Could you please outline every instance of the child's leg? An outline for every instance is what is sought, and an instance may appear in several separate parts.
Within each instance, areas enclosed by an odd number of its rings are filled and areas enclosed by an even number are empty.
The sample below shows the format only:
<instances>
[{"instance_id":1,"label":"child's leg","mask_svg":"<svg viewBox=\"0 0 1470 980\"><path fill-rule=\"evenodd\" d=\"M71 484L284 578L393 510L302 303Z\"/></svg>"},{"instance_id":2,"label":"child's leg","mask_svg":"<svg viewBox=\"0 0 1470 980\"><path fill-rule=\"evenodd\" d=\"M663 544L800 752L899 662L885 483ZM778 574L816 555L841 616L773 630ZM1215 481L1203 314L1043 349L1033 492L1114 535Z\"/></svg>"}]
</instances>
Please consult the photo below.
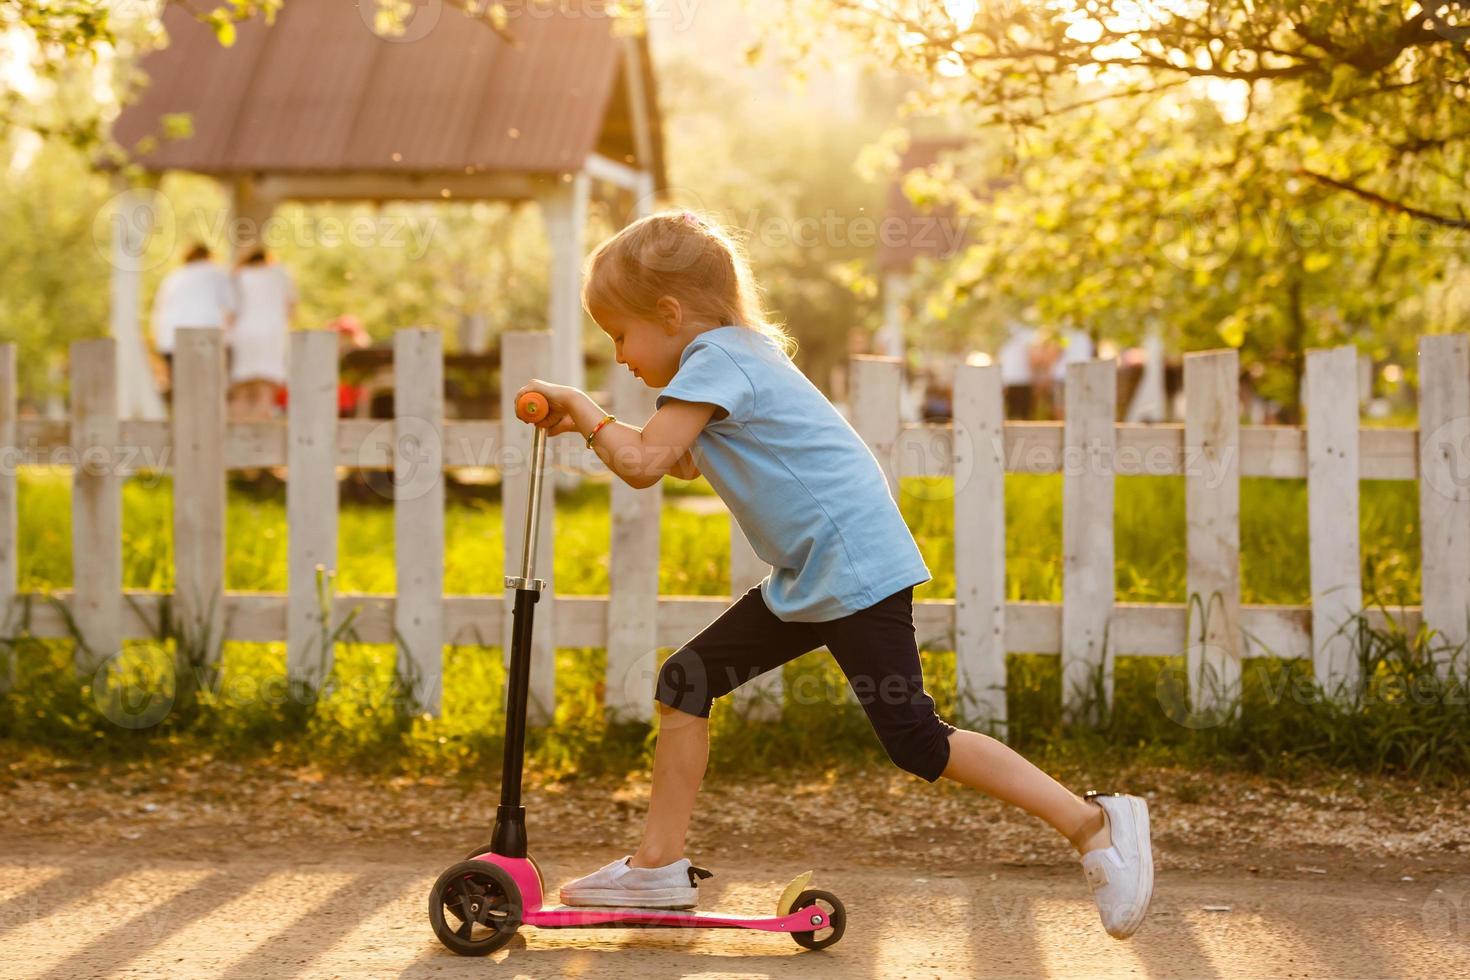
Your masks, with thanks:
<instances>
[{"instance_id":1,"label":"child's leg","mask_svg":"<svg viewBox=\"0 0 1470 980\"><path fill-rule=\"evenodd\" d=\"M697 793L706 770L708 757L708 718L677 710L659 703L659 729L654 760L649 810L641 845L628 863L633 867L656 868L672 863L683 856L686 836Z\"/></svg>"},{"instance_id":2,"label":"child's leg","mask_svg":"<svg viewBox=\"0 0 1470 980\"><path fill-rule=\"evenodd\" d=\"M632 867L661 867L681 858L697 792L706 769L708 756L708 718L713 700L729 693L743 683L820 645L810 623L785 623L770 612L757 586L750 589L720 616L666 660L658 675L656 694L660 726L656 745L649 808L642 844L629 862Z\"/></svg>"},{"instance_id":3,"label":"child's leg","mask_svg":"<svg viewBox=\"0 0 1470 980\"><path fill-rule=\"evenodd\" d=\"M950 754L942 776L983 791L994 797L1015 805L1044 820L1069 840L1080 853L1108 844L1105 816L1101 807L1083 800L1005 744L985 734L956 729L948 738Z\"/></svg>"},{"instance_id":4,"label":"child's leg","mask_svg":"<svg viewBox=\"0 0 1470 980\"><path fill-rule=\"evenodd\" d=\"M944 776L986 792L1039 817L1066 836L1081 853L1108 844L1102 808L1075 795L1000 741L979 733L960 730L938 718L932 697L923 688L922 670L912 620L912 589L908 588L850 616L817 625L819 633L842 668L891 759L902 768L932 782Z\"/></svg>"}]
</instances>

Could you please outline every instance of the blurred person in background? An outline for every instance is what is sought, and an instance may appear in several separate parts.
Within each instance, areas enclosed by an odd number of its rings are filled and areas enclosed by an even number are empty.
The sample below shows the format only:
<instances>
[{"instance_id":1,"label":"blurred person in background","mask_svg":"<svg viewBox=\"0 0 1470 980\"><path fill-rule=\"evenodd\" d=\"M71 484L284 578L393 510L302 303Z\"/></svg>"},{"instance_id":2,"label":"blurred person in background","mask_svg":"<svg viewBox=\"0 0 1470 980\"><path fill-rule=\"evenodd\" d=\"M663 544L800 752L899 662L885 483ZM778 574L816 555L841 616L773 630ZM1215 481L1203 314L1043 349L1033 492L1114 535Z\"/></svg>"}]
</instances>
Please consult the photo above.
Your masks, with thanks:
<instances>
[{"instance_id":1,"label":"blurred person in background","mask_svg":"<svg viewBox=\"0 0 1470 980\"><path fill-rule=\"evenodd\" d=\"M338 338L339 379L341 366L350 351L371 347L371 339L358 318L350 314L341 314L327 323L325 329L335 333ZM353 417L366 390L365 385L343 378L338 382L338 417L343 418ZM287 386L278 388L274 404L277 409L283 413L287 410L289 402Z\"/></svg>"},{"instance_id":2,"label":"blurred person in background","mask_svg":"<svg viewBox=\"0 0 1470 980\"><path fill-rule=\"evenodd\" d=\"M229 273L212 259L211 249L203 243L195 243L188 250L181 265L164 278L156 292L152 314L152 344L166 365L165 397L170 401L174 384L172 364L176 331L181 327L213 327L228 331L237 308L237 298Z\"/></svg>"},{"instance_id":3,"label":"blurred person in background","mask_svg":"<svg viewBox=\"0 0 1470 980\"><path fill-rule=\"evenodd\" d=\"M1095 356L1095 346L1092 338L1088 332L1069 323L1060 333L1060 346L1051 369L1051 377L1053 412L1054 417L1060 419L1065 416L1065 402L1064 398L1066 367L1070 364L1088 361Z\"/></svg>"},{"instance_id":4,"label":"blurred person in background","mask_svg":"<svg viewBox=\"0 0 1470 980\"><path fill-rule=\"evenodd\" d=\"M298 298L295 285L284 266L270 259L264 247L256 245L244 249L242 260L236 269L234 279L239 302L238 314L232 330L232 359L230 371L230 406L232 418L244 420L270 419L277 412L281 392L287 381L287 355L290 324Z\"/></svg>"},{"instance_id":5,"label":"blurred person in background","mask_svg":"<svg viewBox=\"0 0 1470 980\"><path fill-rule=\"evenodd\" d=\"M996 359L1000 369L1001 382L1003 387L1006 417L1021 420L1028 420L1032 418L1034 408L1032 354L1037 338L1037 330L1023 323L1017 321L1011 325L1009 335L998 351Z\"/></svg>"}]
</instances>

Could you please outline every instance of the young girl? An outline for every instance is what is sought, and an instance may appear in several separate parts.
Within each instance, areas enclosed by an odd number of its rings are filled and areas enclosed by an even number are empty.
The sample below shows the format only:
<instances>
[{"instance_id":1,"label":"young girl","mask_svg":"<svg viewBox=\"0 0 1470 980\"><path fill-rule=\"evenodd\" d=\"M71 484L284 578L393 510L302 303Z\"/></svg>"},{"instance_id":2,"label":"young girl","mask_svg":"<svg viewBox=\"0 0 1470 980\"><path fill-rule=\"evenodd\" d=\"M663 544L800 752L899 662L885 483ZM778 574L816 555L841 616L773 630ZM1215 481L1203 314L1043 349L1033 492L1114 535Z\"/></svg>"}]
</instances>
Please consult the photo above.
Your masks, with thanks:
<instances>
[{"instance_id":1,"label":"young girl","mask_svg":"<svg viewBox=\"0 0 1470 980\"><path fill-rule=\"evenodd\" d=\"M669 474L688 481L704 473L772 573L664 662L655 689L659 722L649 812L639 850L561 888L565 904L663 908L695 908L698 880L711 874L683 857L686 833L707 762L710 703L751 679L822 645L831 650L893 763L929 782L944 776L1020 807L1051 825L1075 846L1106 931L1118 939L1129 937L1141 925L1153 891L1147 803L1137 796L1089 792L1080 798L998 740L943 722L924 686L912 619L912 589L931 578L872 451L791 360L788 335L764 318L749 267L737 243L718 226L684 211L655 213L628 226L594 250L587 264L582 303L616 347L616 360L658 393L655 413L642 428L616 421L581 390L534 380L520 390L545 394L552 409L539 424L551 435L577 432L628 485L647 489Z\"/></svg>"}]
</instances>

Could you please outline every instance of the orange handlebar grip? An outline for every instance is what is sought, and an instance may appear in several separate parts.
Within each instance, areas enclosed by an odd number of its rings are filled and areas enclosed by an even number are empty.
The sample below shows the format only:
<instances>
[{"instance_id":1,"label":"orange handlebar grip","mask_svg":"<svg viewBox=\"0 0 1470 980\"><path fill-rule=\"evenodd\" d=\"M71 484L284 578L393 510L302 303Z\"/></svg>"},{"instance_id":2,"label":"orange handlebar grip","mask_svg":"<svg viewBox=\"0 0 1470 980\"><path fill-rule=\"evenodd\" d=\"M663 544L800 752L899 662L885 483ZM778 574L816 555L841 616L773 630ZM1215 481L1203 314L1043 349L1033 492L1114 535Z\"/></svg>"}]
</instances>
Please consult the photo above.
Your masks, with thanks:
<instances>
[{"instance_id":1,"label":"orange handlebar grip","mask_svg":"<svg viewBox=\"0 0 1470 980\"><path fill-rule=\"evenodd\" d=\"M531 391L520 396L516 403L516 415L522 422L535 423L540 421L549 415L549 404L545 396L539 392Z\"/></svg>"}]
</instances>

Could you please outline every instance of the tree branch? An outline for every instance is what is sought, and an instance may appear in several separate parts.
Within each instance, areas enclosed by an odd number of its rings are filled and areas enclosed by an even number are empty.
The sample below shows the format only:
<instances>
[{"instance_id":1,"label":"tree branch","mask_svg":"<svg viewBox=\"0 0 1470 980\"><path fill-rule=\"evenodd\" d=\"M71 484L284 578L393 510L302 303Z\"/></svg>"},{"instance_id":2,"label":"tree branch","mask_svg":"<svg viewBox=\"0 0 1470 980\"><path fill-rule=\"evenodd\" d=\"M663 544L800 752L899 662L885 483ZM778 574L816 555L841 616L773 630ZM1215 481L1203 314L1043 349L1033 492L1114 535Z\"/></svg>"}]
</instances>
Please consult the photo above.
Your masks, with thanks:
<instances>
[{"instance_id":1,"label":"tree branch","mask_svg":"<svg viewBox=\"0 0 1470 980\"><path fill-rule=\"evenodd\" d=\"M1394 213L1404 214L1439 226L1461 230L1470 230L1470 220L1443 215L1387 198L1377 193L1352 183L1339 180L1306 168L1298 168L1295 173L1325 186L1351 194L1376 206Z\"/></svg>"}]
</instances>

